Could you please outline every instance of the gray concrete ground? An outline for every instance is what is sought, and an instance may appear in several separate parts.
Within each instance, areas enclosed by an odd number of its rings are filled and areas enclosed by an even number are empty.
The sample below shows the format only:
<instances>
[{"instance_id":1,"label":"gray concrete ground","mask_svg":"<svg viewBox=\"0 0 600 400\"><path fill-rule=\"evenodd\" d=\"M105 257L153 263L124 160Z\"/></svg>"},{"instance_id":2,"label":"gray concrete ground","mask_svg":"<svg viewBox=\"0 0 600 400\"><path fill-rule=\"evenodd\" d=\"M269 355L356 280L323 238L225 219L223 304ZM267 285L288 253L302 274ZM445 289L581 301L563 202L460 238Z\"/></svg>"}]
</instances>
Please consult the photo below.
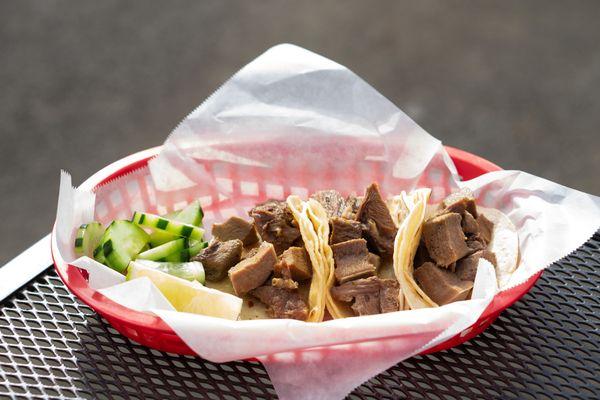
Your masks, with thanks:
<instances>
[{"instance_id":1,"label":"gray concrete ground","mask_svg":"<svg viewBox=\"0 0 600 400\"><path fill-rule=\"evenodd\" d=\"M600 183L596 175L600 169L600 23L600 2L521 1L444 1L386 2L332 1L310 2L286 1L234 2L229 1L175 2L150 1L126 2L25 1L0 3L0 211L0 266L51 229L57 198L59 169L71 170L76 184L106 164L133 152L160 144L175 124L241 66L272 45L286 41L306 47L350 67L409 114L428 131L446 143L477 153L507 168L525 170L581 190L600 195Z\"/></svg>"}]
</instances>

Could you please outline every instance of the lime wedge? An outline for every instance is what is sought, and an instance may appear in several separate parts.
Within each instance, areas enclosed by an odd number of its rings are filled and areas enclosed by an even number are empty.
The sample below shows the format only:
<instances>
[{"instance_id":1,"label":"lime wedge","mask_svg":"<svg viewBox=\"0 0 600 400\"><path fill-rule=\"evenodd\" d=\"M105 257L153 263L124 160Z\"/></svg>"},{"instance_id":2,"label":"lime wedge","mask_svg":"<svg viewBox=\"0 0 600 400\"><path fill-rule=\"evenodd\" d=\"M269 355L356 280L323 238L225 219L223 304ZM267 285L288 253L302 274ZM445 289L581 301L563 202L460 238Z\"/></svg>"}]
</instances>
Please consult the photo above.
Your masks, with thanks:
<instances>
[{"instance_id":1,"label":"lime wedge","mask_svg":"<svg viewBox=\"0 0 600 400\"><path fill-rule=\"evenodd\" d=\"M242 299L233 295L205 287L196 281L188 281L145 266L136 261L132 261L129 265L126 280L131 280L142 277L148 277L169 301L177 311L192 313L234 320L238 319L241 309L243 301Z\"/></svg>"},{"instance_id":2,"label":"lime wedge","mask_svg":"<svg viewBox=\"0 0 600 400\"><path fill-rule=\"evenodd\" d=\"M196 261L179 263L173 262L158 262L141 259L137 259L136 263L144 266L153 269L184 279L190 281L197 281L200 283L204 284L205 280L205 274L203 266L201 263Z\"/></svg>"}]
</instances>

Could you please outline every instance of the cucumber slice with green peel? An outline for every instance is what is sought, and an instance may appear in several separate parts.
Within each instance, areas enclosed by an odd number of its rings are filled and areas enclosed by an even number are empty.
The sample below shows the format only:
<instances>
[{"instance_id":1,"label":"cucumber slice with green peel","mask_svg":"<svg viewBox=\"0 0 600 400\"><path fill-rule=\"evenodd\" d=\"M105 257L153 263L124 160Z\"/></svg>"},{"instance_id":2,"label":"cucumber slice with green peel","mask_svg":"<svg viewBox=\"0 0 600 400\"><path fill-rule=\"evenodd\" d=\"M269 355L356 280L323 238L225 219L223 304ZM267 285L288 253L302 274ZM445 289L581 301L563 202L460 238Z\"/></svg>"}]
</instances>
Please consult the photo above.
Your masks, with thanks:
<instances>
[{"instance_id":1,"label":"cucumber slice with green peel","mask_svg":"<svg viewBox=\"0 0 600 400\"><path fill-rule=\"evenodd\" d=\"M159 261L179 263L186 262L190 261L189 249L183 249L183 250L173 253L170 254L165 257L161 260Z\"/></svg>"},{"instance_id":2,"label":"cucumber slice with green peel","mask_svg":"<svg viewBox=\"0 0 600 400\"><path fill-rule=\"evenodd\" d=\"M116 271L123 273L130 261L142 251L148 243L149 235L141 228L130 221L122 220L118 220L112 222L106 230L102 238L101 245L102 251L105 261L104 263Z\"/></svg>"},{"instance_id":3,"label":"cucumber slice with green peel","mask_svg":"<svg viewBox=\"0 0 600 400\"><path fill-rule=\"evenodd\" d=\"M95 249L93 253L93 258L98 262L104 264L106 264L106 262L103 251L102 250L102 246L100 243Z\"/></svg>"},{"instance_id":4,"label":"cucumber slice with green peel","mask_svg":"<svg viewBox=\"0 0 600 400\"><path fill-rule=\"evenodd\" d=\"M158 231L162 231L185 238L188 238L192 240L201 240L203 236L204 231L202 228L189 224L168 219L152 214L147 213L135 212L132 219L132 222L138 225L154 229Z\"/></svg>"},{"instance_id":5,"label":"cucumber slice with green peel","mask_svg":"<svg viewBox=\"0 0 600 400\"><path fill-rule=\"evenodd\" d=\"M84 255L92 258L94 251L100 242L105 230L102 224L94 221L87 224L83 224L79 227L74 244L75 248L75 253L78 255Z\"/></svg>"},{"instance_id":6,"label":"cucumber slice with green peel","mask_svg":"<svg viewBox=\"0 0 600 400\"><path fill-rule=\"evenodd\" d=\"M187 262L193 257L200 253L202 250L208 246L208 242L195 242L193 245L178 252L167 255L164 259L165 262L171 262L180 263Z\"/></svg>"},{"instance_id":7,"label":"cucumber slice with green peel","mask_svg":"<svg viewBox=\"0 0 600 400\"><path fill-rule=\"evenodd\" d=\"M191 244L188 249L190 257L191 258L199 254L204 248L208 247L208 242L204 241L200 241Z\"/></svg>"},{"instance_id":8,"label":"cucumber slice with green peel","mask_svg":"<svg viewBox=\"0 0 600 400\"><path fill-rule=\"evenodd\" d=\"M201 207L199 201L195 201L184 208L181 211L168 214L162 217L163 218L196 226L200 227L203 219L203 212ZM178 238L179 236L163 231L158 230L151 233L150 238L150 244L154 247L158 246Z\"/></svg>"},{"instance_id":9,"label":"cucumber slice with green peel","mask_svg":"<svg viewBox=\"0 0 600 400\"><path fill-rule=\"evenodd\" d=\"M203 284L205 283L205 274L203 266L200 262L185 262L181 263L169 262L160 262L137 259L135 263L184 279L190 281L196 281Z\"/></svg>"},{"instance_id":10,"label":"cucumber slice with green peel","mask_svg":"<svg viewBox=\"0 0 600 400\"><path fill-rule=\"evenodd\" d=\"M171 234L164 231L153 231L150 235L149 243L153 248L157 247L161 245L177 239L182 237L175 235Z\"/></svg>"},{"instance_id":11,"label":"cucumber slice with green peel","mask_svg":"<svg viewBox=\"0 0 600 400\"><path fill-rule=\"evenodd\" d=\"M174 254L180 255L178 254L187 249L188 247L188 240L184 238L181 238L174 240L153 248L140 253L137 255L136 259L142 259L156 261L161 261L165 260L167 256ZM179 261L178 257L175 261Z\"/></svg>"},{"instance_id":12,"label":"cucumber slice with green peel","mask_svg":"<svg viewBox=\"0 0 600 400\"><path fill-rule=\"evenodd\" d=\"M200 201L194 201L180 211L177 216L173 218L175 221L187 223L195 226L200 227L202 223L203 217L203 211L200 205Z\"/></svg>"}]
</instances>

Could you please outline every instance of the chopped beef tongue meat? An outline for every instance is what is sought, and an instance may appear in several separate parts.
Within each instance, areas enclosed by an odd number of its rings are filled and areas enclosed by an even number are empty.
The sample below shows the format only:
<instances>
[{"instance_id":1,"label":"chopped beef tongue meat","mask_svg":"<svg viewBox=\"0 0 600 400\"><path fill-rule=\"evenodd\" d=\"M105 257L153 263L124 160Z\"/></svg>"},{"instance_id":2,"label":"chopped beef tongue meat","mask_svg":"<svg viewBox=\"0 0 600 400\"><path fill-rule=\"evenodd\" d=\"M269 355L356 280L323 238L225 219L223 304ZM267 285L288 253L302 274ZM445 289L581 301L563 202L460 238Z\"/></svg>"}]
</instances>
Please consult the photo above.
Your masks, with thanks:
<instances>
[{"instance_id":1,"label":"chopped beef tongue meat","mask_svg":"<svg viewBox=\"0 0 600 400\"><path fill-rule=\"evenodd\" d=\"M374 276L367 278L353 280L339 286L336 286L331 289L331 294L336 300L344 302L350 302L358 295L370 294L371 293L378 292L380 287L379 278Z\"/></svg>"},{"instance_id":2,"label":"chopped beef tongue meat","mask_svg":"<svg viewBox=\"0 0 600 400\"><path fill-rule=\"evenodd\" d=\"M376 251L381 257L392 257L393 254L394 242L397 230L386 204L382 197L377 183L372 183L367 189L363 200L356 214L356 220L362 222L366 227L366 236L372 249Z\"/></svg>"},{"instance_id":3,"label":"chopped beef tongue meat","mask_svg":"<svg viewBox=\"0 0 600 400\"><path fill-rule=\"evenodd\" d=\"M335 268L334 272L337 282L341 284L356 279L374 275L377 272L375 266L369 262L369 254L365 239L356 239L332 245Z\"/></svg>"},{"instance_id":4,"label":"chopped beef tongue meat","mask_svg":"<svg viewBox=\"0 0 600 400\"><path fill-rule=\"evenodd\" d=\"M260 247L260 243L258 242L253 245L249 246L245 246L243 249L241 258L244 259L251 257L257 252L259 247Z\"/></svg>"},{"instance_id":5,"label":"chopped beef tongue meat","mask_svg":"<svg viewBox=\"0 0 600 400\"><path fill-rule=\"evenodd\" d=\"M461 227L461 216L457 213L445 213L447 214L438 215L427 221L423 225L422 235L427 249L430 256L439 266L447 267L471 252L469 248L466 244L466 239Z\"/></svg>"},{"instance_id":6,"label":"chopped beef tongue meat","mask_svg":"<svg viewBox=\"0 0 600 400\"><path fill-rule=\"evenodd\" d=\"M444 210L444 212L452 212L462 214L467 211L476 219L478 215L474 197L472 192L468 189L464 188L457 192L453 193L443 200L440 205L440 208Z\"/></svg>"},{"instance_id":7,"label":"chopped beef tongue meat","mask_svg":"<svg viewBox=\"0 0 600 400\"><path fill-rule=\"evenodd\" d=\"M226 241L236 239L242 240L244 246L249 246L255 244L259 239L258 234L253 223L236 216L234 216L222 223L215 223L212 228L212 234L215 239L219 241Z\"/></svg>"},{"instance_id":8,"label":"chopped beef tongue meat","mask_svg":"<svg viewBox=\"0 0 600 400\"><path fill-rule=\"evenodd\" d=\"M204 267L206 279L210 281L221 281L227 274L228 270L240 261L243 247L243 241L236 239L223 242L214 241L200 254L192 258L192 261L200 261Z\"/></svg>"},{"instance_id":9,"label":"chopped beef tongue meat","mask_svg":"<svg viewBox=\"0 0 600 400\"><path fill-rule=\"evenodd\" d=\"M354 220L356 219L356 215L361 204L363 200L362 196L349 195L346 199L346 206L342 213L341 217L347 219Z\"/></svg>"},{"instance_id":10,"label":"chopped beef tongue meat","mask_svg":"<svg viewBox=\"0 0 600 400\"><path fill-rule=\"evenodd\" d=\"M464 232L466 236L477 235L479 232L479 226L476 219L467 211L465 211L462 215L462 220L461 224L463 231Z\"/></svg>"},{"instance_id":11,"label":"chopped beef tongue meat","mask_svg":"<svg viewBox=\"0 0 600 400\"><path fill-rule=\"evenodd\" d=\"M289 278L278 278L276 277L272 279L272 286L277 287L282 289L286 289L291 290L298 289L298 283L295 281Z\"/></svg>"},{"instance_id":12,"label":"chopped beef tongue meat","mask_svg":"<svg viewBox=\"0 0 600 400\"><path fill-rule=\"evenodd\" d=\"M392 279L380 279L380 305L381 313L385 313L397 311L399 310L399 284L396 280Z\"/></svg>"},{"instance_id":13,"label":"chopped beef tongue meat","mask_svg":"<svg viewBox=\"0 0 600 400\"><path fill-rule=\"evenodd\" d=\"M336 217L341 217L342 213L346 206L346 202L339 192L335 190L323 190L315 193L310 197L318 201L322 205L326 212L329 218Z\"/></svg>"},{"instance_id":14,"label":"chopped beef tongue meat","mask_svg":"<svg viewBox=\"0 0 600 400\"><path fill-rule=\"evenodd\" d=\"M466 299L470 295L478 266L479 261L482 257L495 265L496 261L495 255L486 248L491 238L493 224L482 214L478 213L473 193L466 188L456 193L453 193L440 203L437 209L423 224L422 241L417 251L413 264L416 268L414 276L419 285L432 300L440 305Z\"/></svg>"},{"instance_id":15,"label":"chopped beef tongue meat","mask_svg":"<svg viewBox=\"0 0 600 400\"><path fill-rule=\"evenodd\" d=\"M253 218L256 226L263 240L272 243L278 255L291 246L300 236L300 232L291 212L288 208L286 203L282 201L272 200L271 200L256 206L248 214Z\"/></svg>"},{"instance_id":16,"label":"chopped beef tongue meat","mask_svg":"<svg viewBox=\"0 0 600 400\"><path fill-rule=\"evenodd\" d=\"M272 272L277 261L277 257L272 244L267 242L263 242L254 255L241 261L229 270L228 274L235 292L239 296L246 294L251 290L263 285Z\"/></svg>"},{"instance_id":17,"label":"chopped beef tongue meat","mask_svg":"<svg viewBox=\"0 0 600 400\"><path fill-rule=\"evenodd\" d=\"M414 271L414 276L419 285L423 290L433 301L439 305L444 305L453 302L467 299L473 286L473 282L462 280L454 273L430 263L428 261Z\"/></svg>"},{"instance_id":18,"label":"chopped beef tongue meat","mask_svg":"<svg viewBox=\"0 0 600 400\"><path fill-rule=\"evenodd\" d=\"M413 263L415 267L419 267L421 265L426 262L433 262L433 260L430 256L428 252L427 248L423 240L421 240L418 247L417 248L414 259Z\"/></svg>"},{"instance_id":19,"label":"chopped beef tongue meat","mask_svg":"<svg viewBox=\"0 0 600 400\"><path fill-rule=\"evenodd\" d=\"M391 312L399 310L399 285L397 281L392 279L382 279L374 276L368 278L360 279L351 281L331 289L332 296L337 300L343 302L349 302L354 301L351 307L356 315L368 315Z\"/></svg>"},{"instance_id":20,"label":"chopped beef tongue meat","mask_svg":"<svg viewBox=\"0 0 600 400\"><path fill-rule=\"evenodd\" d=\"M275 266L275 273L280 276L290 278L298 281L302 281L308 279L312 276L312 269L310 260L305 248L297 247L291 247L286 250L282 254L279 261Z\"/></svg>"},{"instance_id":21,"label":"chopped beef tongue meat","mask_svg":"<svg viewBox=\"0 0 600 400\"><path fill-rule=\"evenodd\" d=\"M479 237L480 236L477 236L471 239L467 239L466 244L469 249L470 249L470 253L473 253L477 251L482 250L485 248L485 244L483 242Z\"/></svg>"},{"instance_id":22,"label":"chopped beef tongue meat","mask_svg":"<svg viewBox=\"0 0 600 400\"><path fill-rule=\"evenodd\" d=\"M378 270L381 264L381 257L373 253L369 253L368 258L368 262L372 265L373 265L376 271Z\"/></svg>"},{"instance_id":23,"label":"chopped beef tongue meat","mask_svg":"<svg viewBox=\"0 0 600 400\"><path fill-rule=\"evenodd\" d=\"M272 318L288 318L302 320L306 320L308 313L308 306L297 291L271 286L262 286L251 291L251 294L256 297L262 302L268 306L267 311Z\"/></svg>"},{"instance_id":24,"label":"chopped beef tongue meat","mask_svg":"<svg viewBox=\"0 0 600 400\"><path fill-rule=\"evenodd\" d=\"M379 300L379 291L374 292L366 294L360 294L355 297L355 300L351 307L355 314L359 316L368 315L374 315L380 313Z\"/></svg>"},{"instance_id":25,"label":"chopped beef tongue meat","mask_svg":"<svg viewBox=\"0 0 600 400\"><path fill-rule=\"evenodd\" d=\"M480 258L483 258L490 262L492 265L496 266L496 258L494 253L489 250L485 249L476 252L460 260L456 264L456 274L459 279L467 281L474 281L476 274L478 264Z\"/></svg>"},{"instance_id":26,"label":"chopped beef tongue meat","mask_svg":"<svg viewBox=\"0 0 600 400\"><path fill-rule=\"evenodd\" d=\"M489 244L492 238L493 227L493 223L487 218L482 214L478 214L477 221L479 229L479 236L485 244Z\"/></svg>"},{"instance_id":27,"label":"chopped beef tongue meat","mask_svg":"<svg viewBox=\"0 0 600 400\"><path fill-rule=\"evenodd\" d=\"M354 239L358 239L362 237L362 224L358 221L338 217L334 217L330 219L331 229L331 234L329 243L334 244L343 242Z\"/></svg>"}]
</instances>

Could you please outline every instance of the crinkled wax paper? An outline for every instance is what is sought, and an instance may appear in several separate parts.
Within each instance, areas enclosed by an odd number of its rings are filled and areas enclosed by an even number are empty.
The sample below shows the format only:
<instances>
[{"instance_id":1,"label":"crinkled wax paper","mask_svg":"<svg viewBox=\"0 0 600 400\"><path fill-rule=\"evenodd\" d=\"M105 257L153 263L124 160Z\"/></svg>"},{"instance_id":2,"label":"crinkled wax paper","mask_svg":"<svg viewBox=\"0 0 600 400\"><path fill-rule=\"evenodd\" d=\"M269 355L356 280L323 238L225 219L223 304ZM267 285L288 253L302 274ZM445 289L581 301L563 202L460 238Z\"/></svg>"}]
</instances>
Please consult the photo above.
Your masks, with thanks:
<instances>
[{"instance_id":1,"label":"crinkled wax paper","mask_svg":"<svg viewBox=\"0 0 600 400\"><path fill-rule=\"evenodd\" d=\"M432 187L434 202L461 186L473 189L481 206L498 208L507 214L519 231L521 257L519 267L503 290L519 284L584 243L600 225L600 199L519 171L499 171L462 183L440 141L428 134L393 104L348 69L321 56L292 45L275 46L243 68L195 110L168 137L159 156L146 167L98 189L94 194L72 188L68 175L63 176L57 216L57 243L63 259L91 272L90 285L137 310L145 308L135 297L147 299L147 310L158 314L200 357L219 362L257 357L265 365L280 399L340 399L363 382L399 362L466 330L478 319L498 290L492 266L483 262L478 269L473 298L441 307L314 323L291 320L231 321L176 312L169 308L149 282L136 283L136 293L122 288L130 283L114 282L116 289L106 285L116 279L102 265L86 258L75 261L71 246L77 225L93 218L105 223L115 218L129 218L132 211L167 212L199 198L206 212L205 227L234 214L243 216L251 206L270 197L284 198L291 193L306 197L314 190L332 188L346 193L361 193L372 180L377 180L387 196L422 186Z\"/></svg>"}]
</instances>

